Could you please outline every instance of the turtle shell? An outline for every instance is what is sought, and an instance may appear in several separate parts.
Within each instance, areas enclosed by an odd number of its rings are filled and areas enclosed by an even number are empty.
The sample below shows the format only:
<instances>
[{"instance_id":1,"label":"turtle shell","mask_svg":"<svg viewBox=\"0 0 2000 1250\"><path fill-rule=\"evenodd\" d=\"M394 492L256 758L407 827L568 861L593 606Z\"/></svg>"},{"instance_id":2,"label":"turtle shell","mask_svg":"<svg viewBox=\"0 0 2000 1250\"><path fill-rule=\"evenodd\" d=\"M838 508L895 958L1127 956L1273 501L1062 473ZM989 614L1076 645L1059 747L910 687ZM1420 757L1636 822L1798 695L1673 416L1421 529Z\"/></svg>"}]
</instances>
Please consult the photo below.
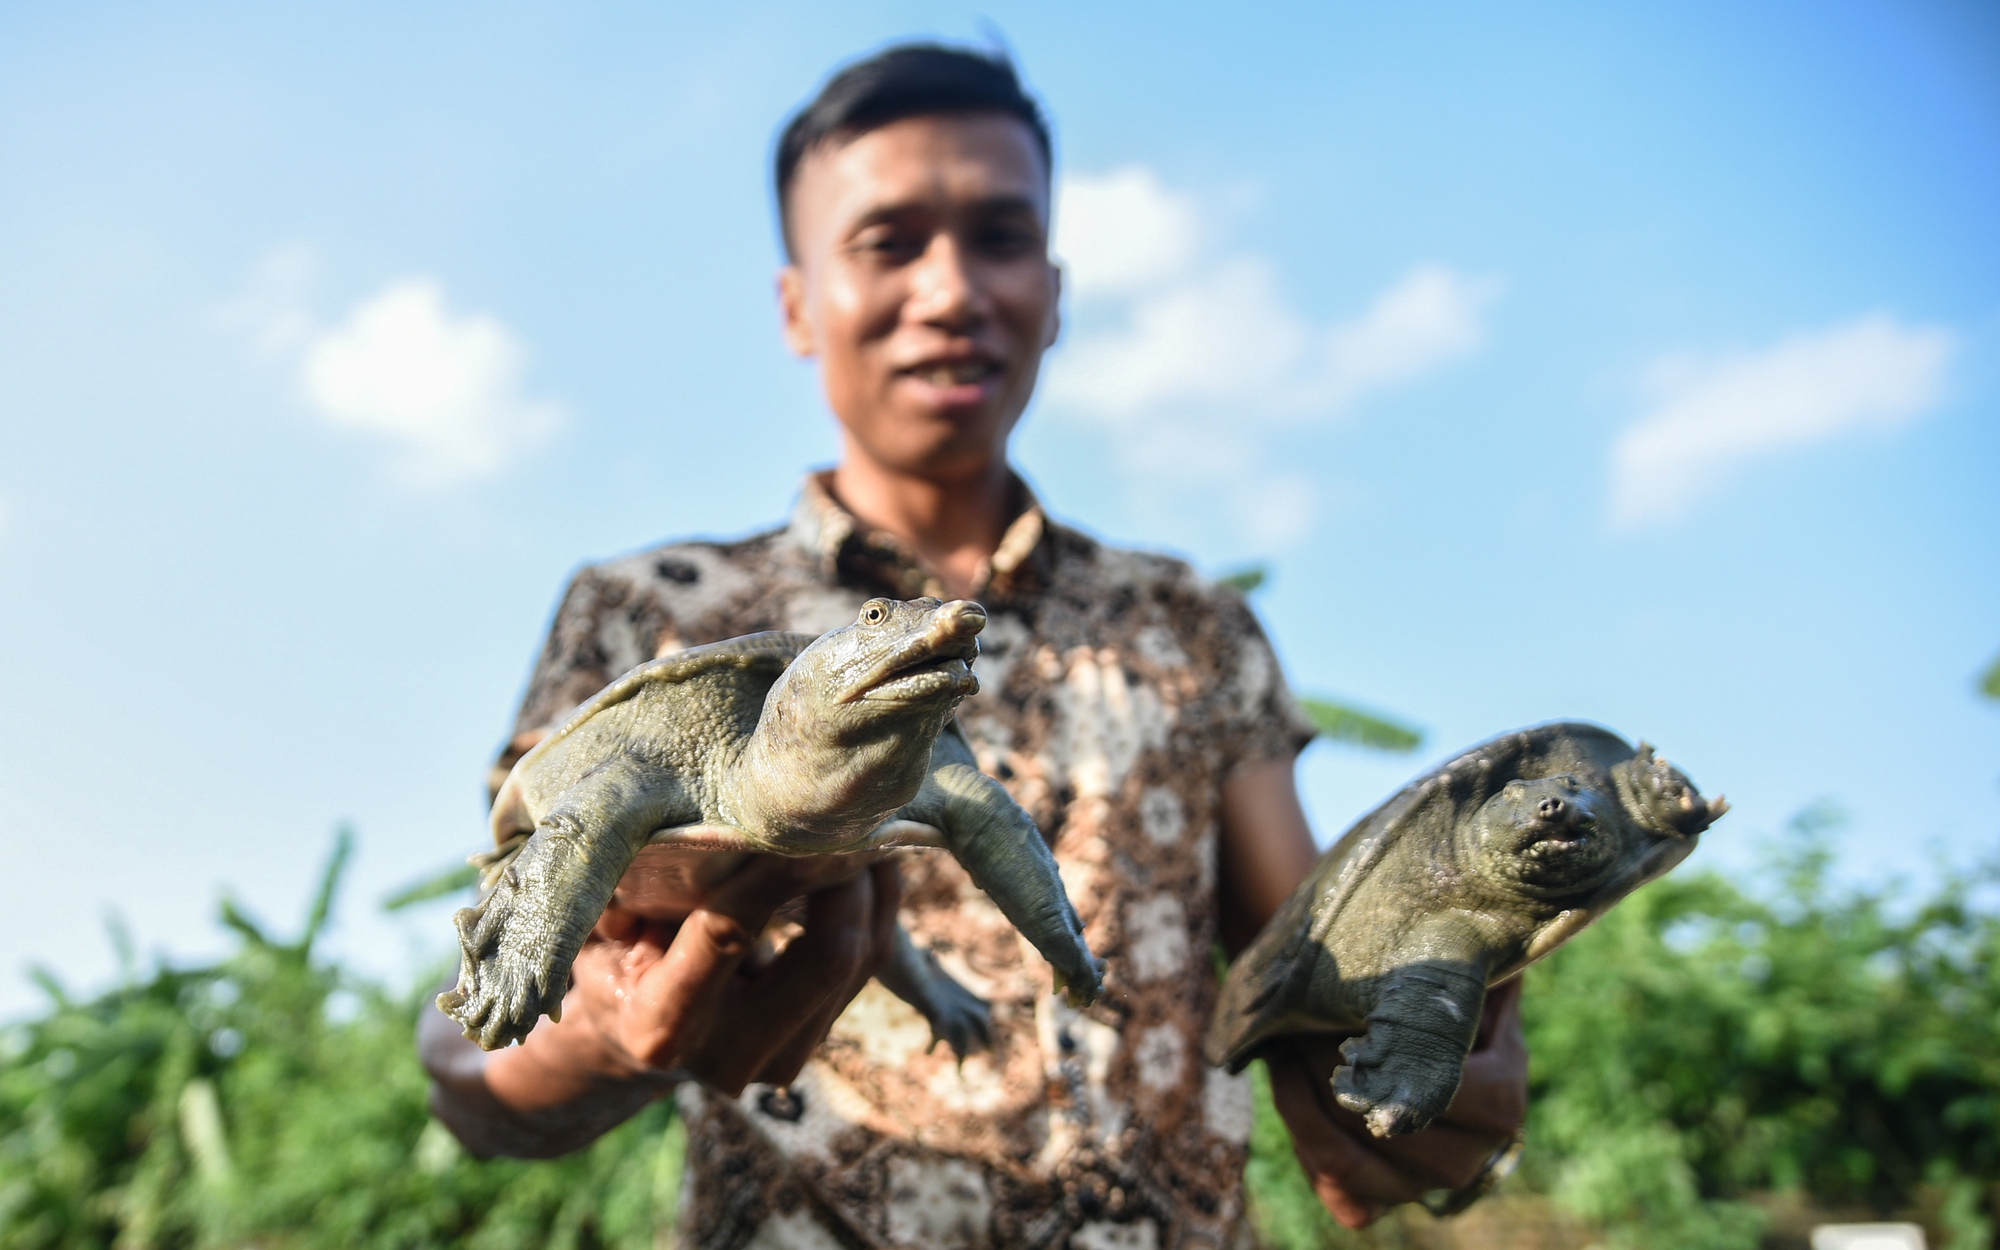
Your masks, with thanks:
<instances>
[{"instance_id":1,"label":"turtle shell","mask_svg":"<svg viewBox=\"0 0 2000 1250\"><path fill-rule=\"evenodd\" d=\"M490 823L496 847L504 847L535 826L522 809L519 789L511 784L513 775L533 766L595 715L625 702L650 686L679 683L720 668L734 667L742 671L746 680L720 692L725 697L761 708L766 695L793 659L819 635L784 631L767 631L685 649L633 668L592 696L518 761L496 798ZM755 724L754 711L746 720Z\"/></svg>"}]
</instances>

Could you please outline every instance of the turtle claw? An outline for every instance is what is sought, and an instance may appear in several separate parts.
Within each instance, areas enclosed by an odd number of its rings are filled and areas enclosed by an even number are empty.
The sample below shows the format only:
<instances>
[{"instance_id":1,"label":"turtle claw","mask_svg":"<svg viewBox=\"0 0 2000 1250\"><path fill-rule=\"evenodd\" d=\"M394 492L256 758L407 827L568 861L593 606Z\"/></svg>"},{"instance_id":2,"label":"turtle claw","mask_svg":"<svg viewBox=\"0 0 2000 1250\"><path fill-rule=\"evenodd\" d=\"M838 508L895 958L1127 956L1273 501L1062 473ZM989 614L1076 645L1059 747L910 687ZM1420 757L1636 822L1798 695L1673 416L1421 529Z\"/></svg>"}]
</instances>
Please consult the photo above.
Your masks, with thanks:
<instances>
[{"instance_id":1,"label":"turtle claw","mask_svg":"<svg viewBox=\"0 0 2000 1250\"><path fill-rule=\"evenodd\" d=\"M1087 975L1078 976L1059 967L1052 967L1054 990L1063 997L1067 1005L1074 1009L1081 1010L1095 1003L1102 994L1104 961L1088 955L1087 949L1083 966Z\"/></svg>"}]
</instances>

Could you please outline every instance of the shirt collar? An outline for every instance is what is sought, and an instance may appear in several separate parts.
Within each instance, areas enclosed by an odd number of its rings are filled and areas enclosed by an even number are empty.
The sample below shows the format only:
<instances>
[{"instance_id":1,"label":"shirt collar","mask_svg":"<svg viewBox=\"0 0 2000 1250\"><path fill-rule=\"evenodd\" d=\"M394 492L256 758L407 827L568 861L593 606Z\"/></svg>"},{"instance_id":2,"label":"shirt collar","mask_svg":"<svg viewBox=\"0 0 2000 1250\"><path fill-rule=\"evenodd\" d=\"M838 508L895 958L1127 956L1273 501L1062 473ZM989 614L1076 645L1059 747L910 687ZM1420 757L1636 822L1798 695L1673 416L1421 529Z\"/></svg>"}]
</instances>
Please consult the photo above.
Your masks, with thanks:
<instances>
[{"instance_id":1,"label":"shirt collar","mask_svg":"<svg viewBox=\"0 0 2000 1250\"><path fill-rule=\"evenodd\" d=\"M898 538L866 527L834 498L830 487L832 470L819 470L805 476L788 527L788 535L827 583L851 583L885 590L901 598L948 597L941 583ZM1046 565L1048 523L1042 506L1024 481L1010 474L1021 509L1006 529L987 566L978 577L974 593L981 597L1003 598L1027 591Z\"/></svg>"}]
</instances>

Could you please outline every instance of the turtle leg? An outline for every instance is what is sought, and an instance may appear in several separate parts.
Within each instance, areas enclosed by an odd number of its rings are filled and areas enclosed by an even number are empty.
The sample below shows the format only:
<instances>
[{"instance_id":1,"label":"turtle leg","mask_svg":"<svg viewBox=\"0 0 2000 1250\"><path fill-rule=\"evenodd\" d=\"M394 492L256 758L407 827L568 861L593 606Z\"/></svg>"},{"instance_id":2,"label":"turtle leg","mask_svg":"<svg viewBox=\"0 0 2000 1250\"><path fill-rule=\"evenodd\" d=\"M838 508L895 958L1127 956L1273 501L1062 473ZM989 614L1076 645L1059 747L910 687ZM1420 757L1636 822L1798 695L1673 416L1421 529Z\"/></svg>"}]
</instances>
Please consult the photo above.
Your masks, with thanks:
<instances>
[{"instance_id":1,"label":"turtle leg","mask_svg":"<svg viewBox=\"0 0 2000 1250\"><path fill-rule=\"evenodd\" d=\"M1486 988L1483 969L1468 963L1424 959L1389 973L1367 1020L1367 1032L1343 1041L1340 1052L1347 1063L1333 1073L1333 1090L1340 1105L1364 1117L1372 1133L1385 1139L1422 1129L1450 1104L1462 1077L1464 1060L1476 1037Z\"/></svg>"},{"instance_id":2,"label":"turtle leg","mask_svg":"<svg viewBox=\"0 0 2000 1250\"><path fill-rule=\"evenodd\" d=\"M948 1043L961 1061L972 1052L989 1049L993 1043L989 1006L944 971L932 953L916 946L900 924L896 927L895 947L886 963L876 972L876 979L887 989L920 1012L933 1028L933 1049L939 1040Z\"/></svg>"},{"instance_id":3,"label":"turtle leg","mask_svg":"<svg viewBox=\"0 0 2000 1250\"><path fill-rule=\"evenodd\" d=\"M961 738L941 734L935 759L956 747L968 760L941 763L927 778L914 801L898 815L935 826L942 831L947 848L1002 912L1053 966L1056 985L1074 1006L1087 1006L1102 993L1102 967L1085 942L1081 924L1058 874L1056 862L1033 820L999 783L977 771Z\"/></svg>"},{"instance_id":4,"label":"turtle leg","mask_svg":"<svg viewBox=\"0 0 2000 1250\"><path fill-rule=\"evenodd\" d=\"M620 754L564 790L480 903L453 915L463 951L458 984L438 997L437 1005L463 1027L467 1036L489 1051L524 1038L543 1013L558 1020L574 959L648 834L659 825L681 791L667 771Z\"/></svg>"}]
</instances>

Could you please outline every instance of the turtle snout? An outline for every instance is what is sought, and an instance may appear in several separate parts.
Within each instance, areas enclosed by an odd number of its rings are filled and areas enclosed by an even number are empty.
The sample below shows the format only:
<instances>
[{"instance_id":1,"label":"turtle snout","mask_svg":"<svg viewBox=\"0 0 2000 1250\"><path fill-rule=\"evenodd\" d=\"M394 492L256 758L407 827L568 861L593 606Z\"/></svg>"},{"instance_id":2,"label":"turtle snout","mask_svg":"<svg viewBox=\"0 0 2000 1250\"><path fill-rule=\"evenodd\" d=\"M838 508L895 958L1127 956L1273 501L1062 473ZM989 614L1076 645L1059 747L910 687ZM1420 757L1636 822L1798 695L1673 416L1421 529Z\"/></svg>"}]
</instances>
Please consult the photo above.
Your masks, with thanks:
<instances>
[{"instance_id":1,"label":"turtle snout","mask_svg":"<svg viewBox=\"0 0 2000 1250\"><path fill-rule=\"evenodd\" d=\"M1550 796L1540 799L1536 809L1538 817L1545 822L1555 822L1564 819L1569 805L1559 797Z\"/></svg>"},{"instance_id":2,"label":"turtle snout","mask_svg":"<svg viewBox=\"0 0 2000 1250\"><path fill-rule=\"evenodd\" d=\"M955 600L942 605L933 612L932 632L941 641L957 641L971 639L981 632L987 623L988 617L983 605L969 600Z\"/></svg>"}]
</instances>

